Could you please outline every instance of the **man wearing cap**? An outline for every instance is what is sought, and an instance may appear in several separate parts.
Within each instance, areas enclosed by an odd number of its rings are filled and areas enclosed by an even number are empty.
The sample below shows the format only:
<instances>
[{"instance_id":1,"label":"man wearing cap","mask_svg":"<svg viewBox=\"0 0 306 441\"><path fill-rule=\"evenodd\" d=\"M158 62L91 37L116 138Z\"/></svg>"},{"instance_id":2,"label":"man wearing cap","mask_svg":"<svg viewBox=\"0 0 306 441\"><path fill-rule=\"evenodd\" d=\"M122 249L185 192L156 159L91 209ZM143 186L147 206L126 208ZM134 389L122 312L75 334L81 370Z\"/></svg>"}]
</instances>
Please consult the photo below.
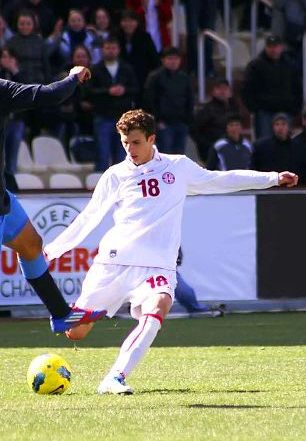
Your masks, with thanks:
<instances>
[{"instance_id":1,"label":"man wearing cap","mask_svg":"<svg viewBox=\"0 0 306 441\"><path fill-rule=\"evenodd\" d=\"M163 50L162 55L162 66L150 73L145 84L144 95L144 100L145 108L154 115L157 121L157 144L163 153L176 154L184 154L188 129L192 121L193 115L193 107L194 103L192 86L189 76L181 68L182 55L176 47L171 47Z\"/></svg>"},{"instance_id":2,"label":"man wearing cap","mask_svg":"<svg viewBox=\"0 0 306 441\"><path fill-rule=\"evenodd\" d=\"M227 117L231 114L239 113L239 106L237 101L233 96L231 87L229 83L225 78L218 77L213 80L211 88L211 100L207 103L195 113L194 122L191 132L191 135L196 144L201 161L206 162L209 149L213 146L216 141L224 135Z\"/></svg>"},{"instance_id":3,"label":"man wearing cap","mask_svg":"<svg viewBox=\"0 0 306 441\"><path fill-rule=\"evenodd\" d=\"M280 171L288 168L299 175L299 183L302 184L306 182L306 146L300 142L298 142L290 137L290 122L287 114L283 113L274 114L272 121L272 129L273 133L271 137L264 138L255 142L253 146L253 154L251 168L252 168L258 171Z\"/></svg>"},{"instance_id":4,"label":"man wearing cap","mask_svg":"<svg viewBox=\"0 0 306 441\"><path fill-rule=\"evenodd\" d=\"M257 138L272 135L271 124L274 114L278 112L286 112L290 118L299 112L302 104L302 92L301 83L295 66L287 60L286 54L284 52L285 48L279 36L271 35L267 37L264 49L257 57L248 64L245 73L244 83L242 89L242 98L244 103L250 112L254 113L255 117L255 130Z\"/></svg>"}]
</instances>

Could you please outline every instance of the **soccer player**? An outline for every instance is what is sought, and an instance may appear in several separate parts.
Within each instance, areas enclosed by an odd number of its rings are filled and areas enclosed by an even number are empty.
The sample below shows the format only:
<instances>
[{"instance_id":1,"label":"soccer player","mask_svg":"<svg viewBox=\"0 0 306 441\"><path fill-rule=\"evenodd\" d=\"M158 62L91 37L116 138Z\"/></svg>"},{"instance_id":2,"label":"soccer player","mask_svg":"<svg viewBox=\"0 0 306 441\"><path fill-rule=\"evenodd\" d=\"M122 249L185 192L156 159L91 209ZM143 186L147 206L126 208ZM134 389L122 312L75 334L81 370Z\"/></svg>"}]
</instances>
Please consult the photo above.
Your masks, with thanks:
<instances>
[{"instance_id":1,"label":"soccer player","mask_svg":"<svg viewBox=\"0 0 306 441\"><path fill-rule=\"evenodd\" d=\"M108 211L113 210L114 224L101 239L98 253L84 280L81 294L75 305L82 307L105 309L107 315L112 317L124 302L131 302L131 316L139 320L137 326L124 341L117 359L110 371L98 386L98 393L131 394L133 390L125 381L125 377L134 369L136 365L149 349L173 303L176 280L176 262L180 241L181 222L184 202L187 195L223 193L249 189L260 189L278 185L295 186L298 180L296 175L287 171L280 173L272 172L266 173L247 170L223 171L207 171L183 155L171 155L159 153L154 143L156 131L154 117L142 110L131 110L122 115L116 126L126 153L126 160L111 167L102 175L88 204L67 229L44 249L50 260L60 256L77 245L97 226ZM69 339L80 339L85 337L93 325L89 324L75 327L66 333Z\"/></svg>"},{"instance_id":2,"label":"soccer player","mask_svg":"<svg viewBox=\"0 0 306 441\"><path fill-rule=\"evenodd\" d=\"M90 72L86 67L76 66L70 72L68 77L63 80L47 85L26 85L0 79L0 147L1 151L0 162L0 244L4 243L17 252L21 268L25 277L32 286L51 314L50 322L52 331L58 333L62 333L76 325L96 321L103 315L102 311L85 310L77 307L70 307L65 301L49 272L47 264L42 253L42 241L19 202L10 192L6 191L4 176L4 149L5 123L8 116L11 112L44 106L58 104L73 94L78 84L87 81L90 77Z\"/></svg>"}]
</instances>

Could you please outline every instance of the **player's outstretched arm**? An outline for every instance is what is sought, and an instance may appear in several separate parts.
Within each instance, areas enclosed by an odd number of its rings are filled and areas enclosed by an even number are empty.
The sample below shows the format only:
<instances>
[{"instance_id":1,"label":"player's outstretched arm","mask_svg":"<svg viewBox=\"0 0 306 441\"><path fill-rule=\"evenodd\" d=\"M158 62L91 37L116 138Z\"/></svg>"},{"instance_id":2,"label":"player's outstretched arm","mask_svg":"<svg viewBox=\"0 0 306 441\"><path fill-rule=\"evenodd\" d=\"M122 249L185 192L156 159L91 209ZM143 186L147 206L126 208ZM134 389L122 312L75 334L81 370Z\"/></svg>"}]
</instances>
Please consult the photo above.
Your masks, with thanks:
<instances>
[{"instance_id":1,"label":"player's outstretched arm","mask_svg":"<svg viewBox=\"0 0 306 441\"><path fill-rule=\"evenodd\" d=\"M298 183L298 175L288 171L284 171L284 172L279 173L279 185L288 187L288 188L296 186Z\"/></svg>"},{"instance_id":2,"label":"player's outstretched arm","mask_svg":"<svg viewBox=\"0 0 306 441\"><path fill-rule=\"evenodd\" d=\"M25 110L42 106L57 105L69 98L74 92L78 84L82 84L90 79L91 75L90 70L82 66L76 66L71 69L68 76L62 80L51 83L47 85L35 84L22 84L10 81L0 80L0 95L2 99L2 106L7 112Z\"/></svg>"}]
</instances>

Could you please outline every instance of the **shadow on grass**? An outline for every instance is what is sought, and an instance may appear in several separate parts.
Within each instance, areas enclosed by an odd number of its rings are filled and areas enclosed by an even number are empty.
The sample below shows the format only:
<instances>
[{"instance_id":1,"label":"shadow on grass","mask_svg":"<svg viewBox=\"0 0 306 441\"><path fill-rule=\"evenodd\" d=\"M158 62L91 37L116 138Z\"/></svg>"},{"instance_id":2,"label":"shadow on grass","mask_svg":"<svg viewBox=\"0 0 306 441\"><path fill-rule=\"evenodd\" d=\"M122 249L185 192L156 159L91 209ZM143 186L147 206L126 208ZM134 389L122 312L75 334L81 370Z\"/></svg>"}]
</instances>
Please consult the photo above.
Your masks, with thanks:
<instances>
[{"instance_id":1,"label":"shadow on grass","mask_svg":"<svg viewBox=\"0 0 306 441\"><path fill-rule=\"evenodd\" d=\"M275 409L305 409L306 407L306 406L283 406L261 405L228 405L226 404L222 405L206 404L193 404L189 405L183 406L188 408L203 409L235 409L239 410L256 409L268 409L266 408Z\"/></svg>"},{"instance_id":2,"label":"shadow on grass","mask_svg":"<svg viewBox=\"0 0 306 441\"><path fill-rule=\"evenodd\" d=\"M177 388L173 389L169 389L165 388L163 389L153 389L145 390L138 392L137 391L137 395L142 394L149 394L153 393L166 394L190 394L188 393L197 394L202 394L204 390L196 390L188 388L184 389ZM273 391L269 390L208 390L207 393L214 394L225 394L223 393L229 394L246 393L244 394L265 393L270 393Z\"/></svg>"},{"instance_id":3,"label":"shadow on grass","mask_svg":"<svg viewBox=\"0 0 306 441\"><path fill-rule=\"evenodd\" d=\"M191 389L169 389L163 388L165 389L152 389L139 391L138 390L137 395L148 394L158 393L159 394L186 394L193 393L197 392Z\"/></svg>"},{"instance_id":4,"label":"shadow on grass","mask_svg":"<svg viewBox=\"0 0 306 441\"><path fill-rule=\"evenodd\" d=\"M234 346L259 346L263 347L268 346L295 346L306 345L306 313L302 312L280 313L231 314L221 318L186 319L166 320L154 343L154 347L197 347L226 346L229 350ZM18 320L7 318L0 320L0 347L73 347L73 343L62 336L58 337L51 333L48 320ZM90 335L83 341L78 342L77 347L102 347L119 347L130 329L138 323L133 320L114 320L103 320L95 325Z\"/></svg>"}]
</instances>

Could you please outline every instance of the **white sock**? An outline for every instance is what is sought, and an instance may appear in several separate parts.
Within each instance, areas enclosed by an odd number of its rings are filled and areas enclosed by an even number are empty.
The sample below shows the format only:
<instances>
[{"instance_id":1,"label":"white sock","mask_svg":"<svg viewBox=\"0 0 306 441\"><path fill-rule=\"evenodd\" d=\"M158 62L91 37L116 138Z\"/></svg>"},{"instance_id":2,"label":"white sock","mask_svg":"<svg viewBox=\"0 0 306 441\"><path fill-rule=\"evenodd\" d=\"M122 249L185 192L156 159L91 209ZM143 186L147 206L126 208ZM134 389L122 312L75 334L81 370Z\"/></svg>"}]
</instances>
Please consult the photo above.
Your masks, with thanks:
<instances>
[{"instance_id":1,"label":"white sock","mask_svg":"<svg viewBox=\"0 0 306 441\"><path fill-rule=\"evenodd\" d=\"M111 374L121 373L125 377L132 371L148 350L153 342L162 324L162 318L157 314L144 314L140 319L137 327L130 333L121 346L120 352L116 361L111 370Z\"/></svg>"}]
</instances>

